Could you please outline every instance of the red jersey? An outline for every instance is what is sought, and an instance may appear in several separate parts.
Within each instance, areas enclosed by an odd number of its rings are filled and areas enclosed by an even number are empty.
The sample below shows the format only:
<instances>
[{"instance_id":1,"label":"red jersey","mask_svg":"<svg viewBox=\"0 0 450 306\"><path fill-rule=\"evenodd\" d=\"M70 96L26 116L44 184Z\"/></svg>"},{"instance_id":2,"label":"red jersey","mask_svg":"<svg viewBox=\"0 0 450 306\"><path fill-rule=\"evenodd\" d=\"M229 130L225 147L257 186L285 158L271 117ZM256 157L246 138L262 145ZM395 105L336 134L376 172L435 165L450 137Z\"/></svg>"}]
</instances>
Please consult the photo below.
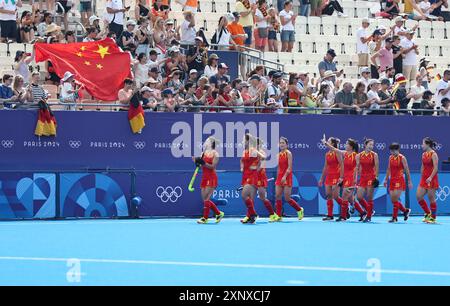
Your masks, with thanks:
<instances>
[{"instance_id":1,"label":"red jersey","mask_svg":"<svg viewBox=\"0 0 450 306\"><path fill-rule=\"evenodd\" d=\"M218 179L217 174L215 169L211 169L204 166L202 168L202 175L201 188L216 188L218 184ZM214 154L204 154L203 159L207 164L212 164L214 160Z\"/></svg>"},{"instance_id":2,"label":"red jersey","mask_svg":"<svg viewBox=\"0 0 450 306\"><path fill-rule=\"evenodd\" d=\"M344 158L343 162L344 166L344 176L343 187L346 188L355 186L355 177L356 163L356 159L357 153L355 152L345 152L344 154Z\"/></svg>"},{"instance_id":3,"label":"red jersey","mask_svg":"<svg viewBox=\"0 0 450 306\"><path fill-rule=\"evenodd\" d=\"M362 152L360 153L359 154L359 158L361 170L361 175L359 183L359 186L363 188L372 187L373 181L374 181L376 177L375 170L375 153L373 152Z\"/></svg>"},{"instance_id":4,"label":"red jersey","mask_svg":"<svg viewBox=\"0 0 450 306\"><path fill-rule=\"evenodd\" d=\"M404 169L403 162L404 156L400 154L397 156L391 155L389 159L390 179L389 186L389 190L406 190L406 184L404 176Z\"/></svg>"},{"instance_id":5,"label":"red jersey","mask_svg":"<svg viewBox=\"0 0 450 306\"><path fill-rule=\"evenodd\" d=\"M326 157L325 155L327 165L326 174L325 186L333 186L337 184L340 177L340 165L337 154L336 152L331 151L326 153Z\"/></svg>"},{"instance_id":6,"label":"red jersey","mask_svg":"<svg viewBox=\"0 0 450 306\"><path fill-rule=\"evenodd\" d=\"M245 150L243 156L241 160L243 164L243 171L242 186L248 185L252 185L257 186L258 176L258 172L257 168L260 161L256 151L255 150L249 151L250 150Z\"/></svg>"},{"instance_id":7,"label":"red jersey","mask_svg":"<svg viewBox=\"0 0 450 306\"><path fill-rule=\"evenodd\" d=\"M268 180L265 168L261 168L258 172L258 178L257 187L260 188L267 188L268 186Z\"/></svg>"},{"instance_id":8,"label":"red jersey","mask_svg":"<svg viewBox=\"0 0 450 306\"><path fill-rule=\"evenodd\" d=\"M435 152L433 150L429 152L424 152L422 156L422 173L420 185L422 188L429 189L437 189L439 186L438 177L437 173L434 177L429 185L426 181L431 175L434 169L434 166L432 157Z\"/></svg>"},{"instance_id":9,"label":"red jersey","mask_svg":"<svg viewBox=\"0 0 450 306\"><path fill-rule=\"evenodd\" d=\"M286 173L289 167L288 152L290 151L286 151L284 152L280 152L278 156L278 168L277 179L275 185L277 186L288 187L292 187L292 180L293 176L292 171L287 175L286 180L284 184L282 183L282 179Z\"/></svg>"}]
</instances>

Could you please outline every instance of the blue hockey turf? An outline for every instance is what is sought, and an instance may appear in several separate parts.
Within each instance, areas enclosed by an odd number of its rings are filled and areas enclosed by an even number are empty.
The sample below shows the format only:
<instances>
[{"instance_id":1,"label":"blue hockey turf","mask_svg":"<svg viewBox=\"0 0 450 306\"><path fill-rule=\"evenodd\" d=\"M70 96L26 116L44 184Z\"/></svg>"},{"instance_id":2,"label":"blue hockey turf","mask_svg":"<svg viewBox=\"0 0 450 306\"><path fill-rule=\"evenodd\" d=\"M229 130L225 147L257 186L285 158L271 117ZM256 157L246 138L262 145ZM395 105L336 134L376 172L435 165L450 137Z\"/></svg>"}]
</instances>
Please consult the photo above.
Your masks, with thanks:
<instances>
[{"instance_id":1,"label":"blue hockey turf","mask_svg":"<svg viewBox=\"0 0 450 306\"><path fill-rule=\"evenodd\" d=\"M450 263L448 258L450 251L450 217L439 217L439 224L433 225L422 224L420 217L412 217L408 223L387 224L388 217L376 217L373 224L358 224L355 218L348 223L322 222L320 218L306 218L301 222L290 218L281 223L269 224L266 219L259 219L256 225L241 225L238 219L226 219L220 224L197 225L193 219L100 220L0 222L0 285L450 285Z\"/></svg>"}]
</instances>

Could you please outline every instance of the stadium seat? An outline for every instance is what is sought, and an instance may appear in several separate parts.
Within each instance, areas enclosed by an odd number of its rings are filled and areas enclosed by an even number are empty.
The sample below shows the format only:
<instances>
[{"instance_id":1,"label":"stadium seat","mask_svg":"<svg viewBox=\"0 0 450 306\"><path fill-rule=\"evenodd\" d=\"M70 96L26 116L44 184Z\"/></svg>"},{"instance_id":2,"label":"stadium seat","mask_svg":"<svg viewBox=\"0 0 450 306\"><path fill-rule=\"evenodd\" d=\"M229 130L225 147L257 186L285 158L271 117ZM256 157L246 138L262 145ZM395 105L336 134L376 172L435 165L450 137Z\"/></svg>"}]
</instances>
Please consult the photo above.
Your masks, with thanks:
<instances>
[{"instance_id":1,"label":"stadium seat","mask_svg":"<svg viewBox=\"0 0 450 306\"><path fill-rule=\"evenodd\" d=\"M424 20L420 21L419 22L419 32L420 38L425 39L430 39L432 38L431 31L431 22Z\"/></svg>"},{"instance_id":2,"label":"stadium seat","mask_svg":"<svg viewBox=\"0 0 450 306\"><path fill-rule=\"evenodd\" d=\"M296 34L307 34L307 17L303 16L298 16L296 20L295 28Z\"/></svg>"},{"instance_id":3,"label":"stadium seat","mask_svg":"<svg viewBox=\"0 0 450 306\"><path fill-rule=\"evenodd\" d=\"M321 35L321 19L320 17L310 16L308 19L308 34L311 35L317 35L315 36Z\"/></svg>"},{"instance_id":4,"label":"stadium seat","mask_svg":"<svg viewBox=\"0 0 450 306\"><path fill-rule=\"evenodd\" d=\"M327 51L329 48L329 38L324 36L318 36L320 37L315 37L315 53L321 54L324 55Z\"/></svg>"},{"instance_id":5,"label":"stadium seat","mask_svg":"<svg viewBox=\"0 0 450 306\"><path fill-rule=\"evenodd\" d=\"M350 35L349 32L350 28L348 19L346 18L337 18L336 21L336 32L339 37L345 37Z\"/></svg>"},{"instance_id":6,"label":"stadium seat","mask_svg":"<svg viewBox=\"0 0 450 306\"><path fill-rule=\"evenodd\" d=\"M355 17L359 18L363 18L370 17L371 15L369 7L366 1L356 1L354 2L355 12Z\"/></svg>"},{"instance_id":7,"label":"stadium seat","mask_svg":"<svg viewBox=\"0 0 450 306\"><path fill-rule=\"evenodd\" d=\"M230 12L230 9L234 11L235 9L235 4L230 5L227 1L215 1L215 6L214 4L215 12L218 13L225 14Z\"/></svg>"},{"instance_id":8,"label":"stadium seat","mask_svg":"<svg viewBox=\"0 0 450 306\"><path fill-rule=\"evenodd\" d=\"M322 17L322 34L324 35L331 36L336 34L336 21L335 23L336 18L332 16L326 16Z\"/></svg>"},{"instance_id":9,"label":"stadium seat","mask_svg":"<svg viewBox=\"0 0 450 306\"><path fill-rule=\"evenodd\" d=\"M356 17L355 16L355 12L354 1L343 1L342 4L343 9L345 14L350 18Z\"/></svg>"},{"instance_id":10,"label":"stadium seat","mask_svg":"<svg viewBox=\"0 0 450 306\"><path fill-rule=\"evenodd\" d=\"M441 47L442 43L438 40L430 40L428 43L428 56L435 57L437 57L442 56L441 49Z\"/></svg>"},{"instance_id":11,"label":"stadium seat","mask_svg":"<svg viewBox=\"0 0 450 306\"><path fill-rule=\"evenodd\" d=\"M278 59L280 63L285 64L293 64L293 57L294 53L286 52L280 52L278 55Z\"/></svg>"},{"instance_id":12,"label":"stadium seat","mask_svg":"<svg viewBox=\"0 0 450 306\"><path fill-rule=\"evenodd\" d=\"M211 1L199 1L199 8L202 13L209 13L213 12L213 2Z\"/></svg>"},{"instance_id":13,"label":"stadium seat","mask_svg":"<svg viewBox=\"0 0 450 306\"><path fill-rule=\"evenodd\" d=\"M432 35L434 39L442 40L445 39L445 22L441 21L433 21L432 24Z\"/></svg>"},{"instance_id":14,"label":"stadium seat","mask_svg":"<svg viewBox=\"0 0 450 306\"><path fill-rule=\"evenodd\" d=\"M266 59L274 62L278 62L278 54L280 53L276 52L264 52L264 59Z\"/></svg>"},{"instance_id":15,"label":"stadium seat","mask_svg":"<svg viewBox=\"0 0 450 306\"><path fill-rule=\"evenodd\" d=\"M343 46L344 40L337 36L332 35L334 36L325 36L328 42L328 48L330 48L334 49L337 54L341 54L344 53L344 48Z\"/></svg>"}]
</instances>

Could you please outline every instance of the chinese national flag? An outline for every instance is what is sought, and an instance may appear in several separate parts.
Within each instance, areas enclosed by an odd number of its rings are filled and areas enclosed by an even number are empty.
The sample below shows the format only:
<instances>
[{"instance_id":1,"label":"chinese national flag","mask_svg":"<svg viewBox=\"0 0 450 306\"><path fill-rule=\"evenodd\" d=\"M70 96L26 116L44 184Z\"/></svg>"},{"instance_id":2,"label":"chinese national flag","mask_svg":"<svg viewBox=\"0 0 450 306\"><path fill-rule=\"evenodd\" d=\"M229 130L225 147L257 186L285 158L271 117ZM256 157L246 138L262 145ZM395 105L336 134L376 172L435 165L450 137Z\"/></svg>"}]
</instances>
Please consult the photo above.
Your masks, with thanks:
<instances>
[{"instance_id":1,"label":"chinese national flag","mask_svg":"<svg viewBox=\"0 0 450 306\"><path fill-rule=\"evenodd\" d=\"M56 74L62 78L65 72L68 71L75 74L75 78L94 98L106 101L116 101L118 92L123 86L124 79L131 77L130 62L131 62L129 53L122 52L112 39L108 38L103 40L94 42L63 44L53 44L35 43L35 58L36 62L47 61L51 61L55 69Z\"/></svg>"}]
</instances>

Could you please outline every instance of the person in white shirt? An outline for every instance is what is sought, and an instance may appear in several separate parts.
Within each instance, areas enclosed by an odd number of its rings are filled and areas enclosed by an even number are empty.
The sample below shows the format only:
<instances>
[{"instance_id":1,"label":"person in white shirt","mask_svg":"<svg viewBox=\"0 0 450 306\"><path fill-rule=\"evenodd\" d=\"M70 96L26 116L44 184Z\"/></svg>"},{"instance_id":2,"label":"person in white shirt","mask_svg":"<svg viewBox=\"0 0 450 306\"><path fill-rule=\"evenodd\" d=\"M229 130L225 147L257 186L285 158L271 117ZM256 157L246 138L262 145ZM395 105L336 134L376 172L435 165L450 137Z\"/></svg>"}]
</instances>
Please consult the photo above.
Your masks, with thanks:
<instances>
[{"instance_id":1,"label":"person in white shirt","mask_svg":"<svg viewBox=\"0 0 450 306\"><path fill-rule=\"evenodd\" d=\"M366 101L367 105L366 105L369 109L369 111L363 112L363 114L371 113L372 111L371 110L379 110L381 106L380 105L381 99L378 94L378 92L380 89L380 85L381 85L380 81L376 79L371 79L373 80L370 80L368 89L369 89L367 96L368 100Z\"/></svg>"},{"instance_id":2,"label":"person in white shirt","mask_svg":"<svg viewBox=\"0 0 450 306\"><path fill-rule=\"evenodd\" d=\"M119 38L123 32L124 18L125 13L129 11L130 7L124 7L122 0L108 0L106 7L107 14L106 18L109 24L110 31L115 33L117 38Z\"/></svg>"},{"instance_id":3,"label":"person in white shirt","mask_svg":"<svg viewBox=\"0 0 450 306\"><path fill-rule=\"evenodd\" d=\"M76 91L73 84L75 75L70 72L66 71L61 81L63 81L62 82L60 94L60 101L63 103L69 103L73 104L77 102L78 96L78 91ZM69 105L64 108L67 110L75 110L75 105Z\"/></svg>"},{"instance_id":4,"label":"person in white shirt","mask_svg":"<svg viewBox=\"0 0 450 306\"><path fill-rule=\"evenodd\" d=\"M449 85L450 77L450 70L445 70L444 73L443 77L438 83L436 87L435 101L436 103L436 109L438 109L442 107L442 101L445 97L446 98L450 99L450 83Z\"/></svg>"},{"instance_id":5,"label":"person in white shirt","mask_svg":"<svg viewBox=\"0 0 450 306\"><path fill-rule=\"evenodd\" d=\"M15 41L17 36L17 27L16 16L17 8L22 6L22 0L17 0L17 2L13 0L0 0L0 16L1 42L5 42L9 39Z\"/></svg>"},{"instance_id":6,"label":"person in white shirt","mask_svg":"<svg viewBox=\"0 0 450 306\"><path fill-rule=\"evenodd\" d=\"M419 53L418 47L413 40L413 35L416 33L412 30L409 30L406 35L405 38L401 41L400 45L404 50L403 54L406 56L403 59L403 74L407 80L411 81L415 80L417 73L417 56Z\"/></svg>"},{"instance_id":7,"label":"person in white shirt","mask_svg":"<svg viewBox=\"0 0 450 306\"><path fill-rule=\"evenodd\" d=\"M422 86L422 78L419 74L416 77L416 83L415 85L411 87L409 94L412 95L410 102L408 105L408 109L419 109L421 104L423 94L426 90L424 86Z\"/></svg>"},{"instance_id":8,"label":"person in white shirt","mask_svg":"<svg viewBox=\"0 0 450 306\"><path fill-rule=\"evenodd\" d=\"M218 28L215 33L213 37L213 39L215 35L215 42L212 38L212 42L218 44L220 50L228 50L230 45L235 45L230 33L227 28L229 21L228 16L226 15L221 17L220 16Z\"/></svg>"},{"instance_id":9,"label":"person in white shirt","mask_svg":"<svg viewBox=\"0 0 450 306\"><path fill-rule=\"evenodd\" d=\"M371 75L371 69L368 67L362 67L360 71L361 77L358 82L359 82L365 85L365 91L367 92Z\"/></svg>"},{"instance_id":10,"label":"person in white shirt","mask_svg":"<svg viewBox=\"0 0 450 306\"><path fill-rule=\"evenodd\" d=\"M255 17L257 32L258 32L255 38L255 48L261 51L264 52L268 39L268 22L271 18L267 12L267 6L267 5L265 0L259 0L259 7L256 9L255 13ZM266 12L266 16L264 16L263 11L265 11Z\"/></svg>"},{"instance_id":11,"label":"person in white shirt","mask_svg":"<svg viewBox=\"0 0 450 306\"><path fill-rule=\"evenodd\" d=\"M358 66L359 67L365 67L369 65L369 54L368 43L372 38L372 37L369 33L369 29L370 23L369 18L364 18L362 21L362 26L358 29L356 33L357 41Z\"/></svg>"},{"instance_id":12,"label":"person in white shirt","mask_svg":"<svg viewBox=\"0 0 450 306\"><path fill-rule=\"evenodd\" d=\"M184 20L180 27L181 33L181 42L185 44L194 45L195 43L196 32L195 25L195 19L193 13L189 11L185 11L183 12L184 16Z\"/></svg>"},{"instance_id":13,"label":"person in white shirt","mask_svg":"<svg viewBox=\"0 0 450 306\"><path fill-rule=\"evenodd\" d=\"M295 23L297 15L292 11L293 6L291 1L286 1L284 4L284 9L279 13L281 24L281 39L282 45L281 52L292 52L293 47L295 40Z\"/></svg>"}]
</instances>

